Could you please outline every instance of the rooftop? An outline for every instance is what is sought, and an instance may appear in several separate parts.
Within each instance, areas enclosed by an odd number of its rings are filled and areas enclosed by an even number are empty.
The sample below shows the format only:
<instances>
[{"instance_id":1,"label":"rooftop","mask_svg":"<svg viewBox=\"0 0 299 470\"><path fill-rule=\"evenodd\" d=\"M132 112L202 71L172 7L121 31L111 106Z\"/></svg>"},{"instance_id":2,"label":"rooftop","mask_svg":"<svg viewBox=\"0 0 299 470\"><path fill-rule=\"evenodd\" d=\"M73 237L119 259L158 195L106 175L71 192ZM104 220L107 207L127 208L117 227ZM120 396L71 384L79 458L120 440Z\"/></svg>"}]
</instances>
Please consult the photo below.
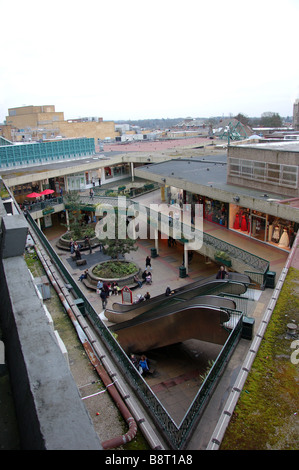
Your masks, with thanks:
<instances>
[{"instance_id":1,"label":"rooftop","mask_svg":"<svg viewBox=\"0 0 299 470\"><path fill-rule=\"evenodd\" d=\"M203 158L195 157L181 159L177 159L151 165L147 165L136 169L136 175L139 169L143 171L143 177L147 173L150 180L152 175L161 176L160 180L168 178L185 181L188 184L189 183L206 186L225 191L229 193L246 195L255 198L259 198L266 201L277 201L286 200L287 196L267 192L245 187L227 184L227 154L207 155Z\"/></svg>"}]
</instances>

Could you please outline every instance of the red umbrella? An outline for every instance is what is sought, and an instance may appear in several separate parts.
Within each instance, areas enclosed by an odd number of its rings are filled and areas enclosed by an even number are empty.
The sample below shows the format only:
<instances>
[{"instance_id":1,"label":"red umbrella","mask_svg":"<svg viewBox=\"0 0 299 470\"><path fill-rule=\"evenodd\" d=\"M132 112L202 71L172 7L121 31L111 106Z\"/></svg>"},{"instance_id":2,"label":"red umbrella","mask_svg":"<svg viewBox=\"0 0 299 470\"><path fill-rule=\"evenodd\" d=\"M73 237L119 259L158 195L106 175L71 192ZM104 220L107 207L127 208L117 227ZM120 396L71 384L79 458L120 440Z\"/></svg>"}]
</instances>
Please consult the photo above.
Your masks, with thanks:
<instances>
[{"instance_id":1,"label":"red umbrella","mask_svg":"<svg viewBox=\"0 0 299 470\"><path fill-rule=\"evenodd\" d=\"M41 195L48 195L54 193L55 191L51 189L46 189L39 194Z\"/></svg>"},{"instance_id":2,"label":"red umbrella","mask_svg":"<svg viewBox=\"0 0 299 470\"><path fill-rule=\"evenodd\" d=\"M27 197L32 198L40 197L42 195L40 193L36 193L35 192L28 194Z\"/></svg>"}]
</instances>

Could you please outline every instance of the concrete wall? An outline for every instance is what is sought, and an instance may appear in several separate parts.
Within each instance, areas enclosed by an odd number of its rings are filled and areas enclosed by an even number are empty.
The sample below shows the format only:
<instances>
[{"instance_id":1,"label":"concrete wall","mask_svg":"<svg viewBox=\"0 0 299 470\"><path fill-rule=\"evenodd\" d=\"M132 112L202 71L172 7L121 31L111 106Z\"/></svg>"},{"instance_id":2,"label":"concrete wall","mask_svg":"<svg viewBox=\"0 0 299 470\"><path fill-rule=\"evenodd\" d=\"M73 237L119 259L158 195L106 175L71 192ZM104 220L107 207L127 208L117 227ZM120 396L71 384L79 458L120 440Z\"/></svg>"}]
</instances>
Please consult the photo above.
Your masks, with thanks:
<instances>
[{"instance_id":1,"label":"concrete wall","mask_svg":"<svg viewBox=\"0 0 299 470\"><path fill-rule=\"evenodd\" d=\"M0 320L5 348L5 355L10 377L19 428L22 449L70 450L101 450L102 446L95 431L90 417L83 404L76 385L61 351L54 333L48 322L42 303L36 291L23 256L28 225L23 216L3 216L2 221L1 256L0 269L0 293L1 303Z\"/></svg>"}]
</instances>

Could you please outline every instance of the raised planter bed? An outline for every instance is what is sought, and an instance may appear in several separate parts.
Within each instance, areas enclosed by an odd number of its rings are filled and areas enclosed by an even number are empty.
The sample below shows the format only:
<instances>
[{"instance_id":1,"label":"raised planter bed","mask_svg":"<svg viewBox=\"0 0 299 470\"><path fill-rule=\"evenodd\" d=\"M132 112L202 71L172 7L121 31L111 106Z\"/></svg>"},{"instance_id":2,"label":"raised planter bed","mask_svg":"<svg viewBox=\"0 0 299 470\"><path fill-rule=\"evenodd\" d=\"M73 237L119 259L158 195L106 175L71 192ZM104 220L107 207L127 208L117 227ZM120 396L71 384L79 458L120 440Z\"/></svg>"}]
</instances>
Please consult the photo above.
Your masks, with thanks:
<instances>
[{"instance_id":1,"label":"raised planter bed","mask_svg":"<svg viewBox=\"0 0 299 470\"><path fill-rule=\"evenodd\" d=\"M61 249L66 251L70 251L70 240L69 238L65 238L65 234L61 236L56 244L57 247ZM92 248L93 247L99 246L100 242L96 236L90 238L90 242ZM89 250L89 246L85 246L85 240L76 240L76 242L80 245L81 245L80 251Z\"/></svg>"},{"instance_id":2,"label":"raised planter bed","mask_svg":"<svg viewBox=\"0 0 299 470\"><path fill-rule=\"evenodd\" d=\"M126 276L119 278L116 277L112 278L105 278L97 276L93 272L94 268L100 264L107 262L105 261L100 262L102 263L98 263L89 268L86 279L82 279L85 286L91 289L96 290L99 279L100 280L108 283L117 282L120 288L126 286L132 289L139 286L134 280L135 276L140 274L140 269L136 264L136 271ZM126 263L132 263L131 261L121 260L121 262Z\"/></svg>"}]
</instances>

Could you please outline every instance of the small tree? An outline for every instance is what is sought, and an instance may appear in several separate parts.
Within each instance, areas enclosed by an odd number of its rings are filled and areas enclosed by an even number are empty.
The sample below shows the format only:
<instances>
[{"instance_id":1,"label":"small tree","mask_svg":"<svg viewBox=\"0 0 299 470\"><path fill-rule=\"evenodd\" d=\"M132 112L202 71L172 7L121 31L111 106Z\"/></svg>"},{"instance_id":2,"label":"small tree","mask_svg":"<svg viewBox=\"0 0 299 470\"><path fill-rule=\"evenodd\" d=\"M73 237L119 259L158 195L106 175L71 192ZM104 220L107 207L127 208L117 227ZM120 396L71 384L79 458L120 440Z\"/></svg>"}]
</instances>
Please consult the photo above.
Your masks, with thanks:
<instances>
[{"instance_id":1,"label":"small tree","mask_svg":"<svg viewBox=\"0 0 299 470\"><path fill-rule=\"evenodd\" d=\"M117 238L118 230L117 217L115 220L116 227L115 225L115 231L116 237L112 239L107 237L103 240L103 244L105 248L105 252L113 259L119 260L120 255L124 256L124 255L133 251L137 251L138 247L135 244L135 240L127 237L127 238Z\"/></svg>"},{"instance_id":2,"label":"small tree","mask_svg":"<svg viewBox=\"0 0 299 470\"><path fill-rule=\"evenodd\" d=\"M118 239L112 240L107 237L104 241L105 251L112 259L116 259L119 260L119 256L122 255L129 253L132 251L137 251L138 247L133 245L135 245L135 240L129 239L130 238L124 239Z\"/></svg>"},{"instance_id":3,"label":"small tree","mask_svg":"<svg viewBox=\"0 0 299 470\"><path fill-rule=\"evenodd\" d=\"M74 240L83 238L82 221L83 216L80 209L80 197L78 193L74 191L70 191L65 194L64 198L65 204L67 207L69 218L69 224L62 224L72 233Z\"/></svg>"}]
</instances>

